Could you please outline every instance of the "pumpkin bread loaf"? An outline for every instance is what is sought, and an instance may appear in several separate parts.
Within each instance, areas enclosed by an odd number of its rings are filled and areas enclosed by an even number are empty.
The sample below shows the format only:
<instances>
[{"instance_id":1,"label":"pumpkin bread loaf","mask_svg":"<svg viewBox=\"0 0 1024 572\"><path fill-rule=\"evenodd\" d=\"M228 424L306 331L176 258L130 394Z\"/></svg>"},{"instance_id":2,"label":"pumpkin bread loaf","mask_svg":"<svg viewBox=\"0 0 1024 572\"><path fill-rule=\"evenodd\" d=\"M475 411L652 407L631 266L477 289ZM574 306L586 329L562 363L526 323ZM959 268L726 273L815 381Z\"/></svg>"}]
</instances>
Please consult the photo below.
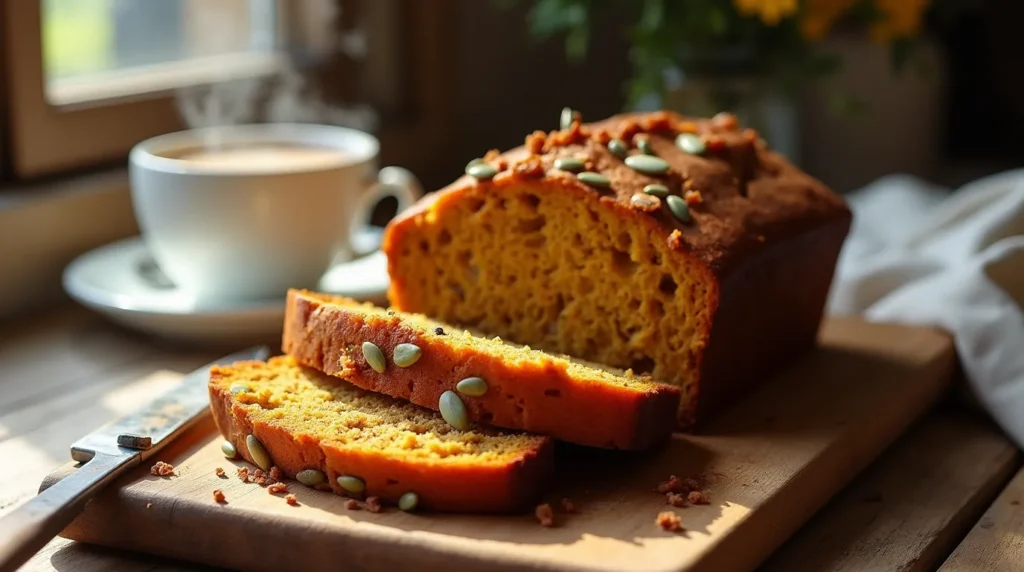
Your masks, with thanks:
<instances>
[{"instance_id":1,"label":"pumpkin bread loaf","mask_svg":"<svg viewBox=\"0 0 1024 572\"><path fill-rule=\"evenodd\" d=\"M247 461L260 464L250 451L246 438L253 435L269 457L269 462L291 479L303 470L321 471L333 492L355 496L339 484L338 476L357 477L343 482L365 484L363 495L396 504L405 493L416 493L419 507L441 511L470 512L504 512L525 509L538 498L553 466L553 446L548 438L476 428L462 431L454 429L436 413L399 400L362 390L344 381L301 366L286 355L266 362L243 362L211 369L209 389L213 414L220 431Z\"/></svg>"},{"instance_id":2,"label":"pumpkin bread loaf","mask_svg":"<svg viewBox=\"0 0 1024 572\"><path fill-rule=\"evenodd\" d=\"M767 147L755 131L740 128L735 117L724 113L711 119L693 119L666 112L621 115L585 126L577 115L566 109L561 130L530 134L524 146L500 155L496 150L467 166L467 175L424 199L389 224L382 247L389 259L390 301L395 309L423 314L523 344L653 376L683 389L678 421L685 428L741 394L814 344L838 254L850 227L851 214L841 198Z\"/></svg>"},{"instance_id":3,"label":"pumpkin bread loaf","mask_svg":"<svg viewBox=\"0 0 1024 572\"><path fill-rule=\"evenodd\" d=\"M673 431L679 399L679 389L634 374L528 348L494 338L484 337L417 315L387 310L344 298L294 290L288 293L282 349L303 364L340 377L366 389L409 400L416 404L444 412L440 407L443 394L468 413L468 419L489 425L535 432L582 445L623 449L645 449L667 440Z\"/></svg>"}]
</instances>

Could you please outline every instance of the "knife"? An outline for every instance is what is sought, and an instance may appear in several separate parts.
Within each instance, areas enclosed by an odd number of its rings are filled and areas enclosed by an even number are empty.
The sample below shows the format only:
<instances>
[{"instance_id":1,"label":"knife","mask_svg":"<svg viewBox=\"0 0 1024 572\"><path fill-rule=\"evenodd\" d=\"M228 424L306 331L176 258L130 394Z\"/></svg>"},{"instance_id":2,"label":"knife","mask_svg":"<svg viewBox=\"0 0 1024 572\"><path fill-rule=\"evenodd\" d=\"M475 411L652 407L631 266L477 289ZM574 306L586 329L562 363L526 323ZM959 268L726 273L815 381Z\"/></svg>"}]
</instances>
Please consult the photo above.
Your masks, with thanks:
<instances>
[{"instance_id":1,"label":"knife","mask_svg":"<svg viewBox=\"0 0 1024 572\"><path fill-rule=\"evenodd\" d=\"M180 434L210 413L207 387L210 367L248 360L263 360L270 356L269 347L257 346L221 358L188 374L180 383L138 410L114 421L72 444L71 457L81 464L74 472L45 490L0 520L0 572L14 571L60 532L81 512L86 502L102 488L127 471L142 464Z\"/></svg>"}]
</instances>

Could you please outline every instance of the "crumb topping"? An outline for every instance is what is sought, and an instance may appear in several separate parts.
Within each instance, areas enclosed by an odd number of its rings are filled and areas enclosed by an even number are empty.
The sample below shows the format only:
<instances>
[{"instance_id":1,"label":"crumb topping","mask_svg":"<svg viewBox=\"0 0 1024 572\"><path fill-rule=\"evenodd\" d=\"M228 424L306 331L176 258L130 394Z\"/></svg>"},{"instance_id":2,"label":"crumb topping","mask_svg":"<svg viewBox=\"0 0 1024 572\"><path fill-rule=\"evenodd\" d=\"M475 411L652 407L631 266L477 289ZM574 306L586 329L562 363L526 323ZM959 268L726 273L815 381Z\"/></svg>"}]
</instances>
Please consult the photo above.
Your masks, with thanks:
<instances>
[{"instance_id":1,"label":"crumb topping","mask_svg":"<svg viewBox=\"0 0 1024 572\"><path fill-rule=\"evenodd\" d=\"M155 476L168 477L175 474L174 466L168 463L162 461L158 461L150 468L150 473Z\"/></svg>"},{"instance_id":2,"label":"crumb topping","mask_svg":"<svg viewBox=\"0 0 1024 572\"><path fill-rule=\"evenodd\" d=\"M268 486L267 489L269 494L279 494L287 491L288 487L286 483L277 482Z\"/></svg>"},{"instance_id":3,"label":"crumb topping","mask_svg":"<svg viewBox=\"0 0 1024 572\"><path fill-rule=\"evenodd\" d=\"M562 498L561 503L562 509L567 513L575 513L575 507L571 500L567 498Z\"/></svg>"},{"instance_id":4,"label":"crumb topping","mask_svg":"<svg viewBox=\"0 0 1024 572\"><path fill-rule=\"evenodd\" d=\"M658 514L656 518L656 524L666 531L675 532L682 530L681 518L673 512L669 511L665 511Z\"/></svg>"},{"instance_id":5,"label":"crumb topping","mask_svg":"<svg viewBox=\"0 0 1024 572\"><path fill-rule=\"evenodd\" d=\"M380 513L382 506L379 497L371 496L365 499L365 508L368 512L375 513Z\"/></svg>"},{"instance_id":6,"label":"crumb topping","mask_svg":"<svg viewBox=\"0 0 1024 572\"><path fill-rule=\"evenodd\" d=\"M537 506L534 513L536 518L543 527L550 527L554 526L554 512L550 504L545 503Z\"/></svg>"}]
</instances>

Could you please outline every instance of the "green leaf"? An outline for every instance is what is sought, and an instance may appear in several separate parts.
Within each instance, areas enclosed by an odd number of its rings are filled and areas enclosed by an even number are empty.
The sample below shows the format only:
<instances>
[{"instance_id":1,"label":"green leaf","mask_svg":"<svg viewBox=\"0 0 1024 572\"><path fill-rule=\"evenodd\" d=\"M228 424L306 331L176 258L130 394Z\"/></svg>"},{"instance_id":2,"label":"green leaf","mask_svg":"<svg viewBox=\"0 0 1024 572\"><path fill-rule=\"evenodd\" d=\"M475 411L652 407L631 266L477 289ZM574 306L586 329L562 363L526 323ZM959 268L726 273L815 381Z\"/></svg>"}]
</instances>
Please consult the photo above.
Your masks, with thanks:
<instances>
[{"instance_id":1,"label":"green leaf","mask_svg":"<svg viewBox=\"0 0 1024 572\"><path fill-rule=\"evenodd\" d=\"M891 64L894 72L898 74L902 72L913 55L916 47L916 42L910 38L901 38L893 41L890 46L890 54Z\"/></svg>"},{"instance_id":2,"label":"green leaf","mask_svg":"<svg viewBox=\"0 0 1024 572\"><path fill-rule=\"evenodd\" d=\"M577 27L572 29L567 33L565 41L565 48L568 61L578 62L584 59L587 51L589 38L589 28L585 27Z\"/></svg>"},{"instance_id":3,"label":"green leaf","mask_svg":"<svg viewBox=\"0 0 1024 572\"><path fill-rule=\"evenodd\" d=\"M832 93L828 100L828 106L831 111L837 115L849 119L862 115L867 111L868 107L866 102L859 98L845 94Z\"/></svg>"},{"instance_id":4,"label":"green leaf","mask_svg":"<svg viewBox=\"0 0 1024 572\"><path fill-rule=\"evenodd\" d=\"M662 28L665 13L663 0L645 0L638 24L638 29L648 32L656 32Z\"/></svg>"},{"instance_id":5,"label":"green leaf","mask_svg":"<svg viewBox=\"0 0 1024 572\"><path fill-rule=\"evenodd\" d=\"M833 74L839 71L842 67L842 58L835 54L819 54L810 56L807 66L807 75L812 78L818 78Z\"/></svg>"}]
</instances>

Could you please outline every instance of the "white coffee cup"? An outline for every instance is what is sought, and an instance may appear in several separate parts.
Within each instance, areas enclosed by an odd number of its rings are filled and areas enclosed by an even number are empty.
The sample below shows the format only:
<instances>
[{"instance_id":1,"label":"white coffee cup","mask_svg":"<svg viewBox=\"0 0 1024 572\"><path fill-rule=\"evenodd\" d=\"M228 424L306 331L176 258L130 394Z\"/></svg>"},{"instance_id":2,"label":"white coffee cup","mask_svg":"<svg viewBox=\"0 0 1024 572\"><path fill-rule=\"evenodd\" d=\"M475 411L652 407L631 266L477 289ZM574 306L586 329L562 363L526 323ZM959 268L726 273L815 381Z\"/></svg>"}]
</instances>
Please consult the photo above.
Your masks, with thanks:
<instances>
[{"instance_id":1,"label":"white coffee cup","mask_svg":"<svg viewBox=\"0 0 1024 572\"><path fill-rule=\"evenodd\" d=\"M409 207L421 192L416 179L405 169L389 167L378 172L376 164L380 144L374 136L352 129L314 124L254 124L188 130L156 137L135 145L129 157L132 201L144 241L159 266L175 285L199 301L248 300L281 297L289 287L314 287L332 262L353 252L353 238L365 230L372 207L388 195L397 198L399 212Z\"/></svg>"}]
</instances>

